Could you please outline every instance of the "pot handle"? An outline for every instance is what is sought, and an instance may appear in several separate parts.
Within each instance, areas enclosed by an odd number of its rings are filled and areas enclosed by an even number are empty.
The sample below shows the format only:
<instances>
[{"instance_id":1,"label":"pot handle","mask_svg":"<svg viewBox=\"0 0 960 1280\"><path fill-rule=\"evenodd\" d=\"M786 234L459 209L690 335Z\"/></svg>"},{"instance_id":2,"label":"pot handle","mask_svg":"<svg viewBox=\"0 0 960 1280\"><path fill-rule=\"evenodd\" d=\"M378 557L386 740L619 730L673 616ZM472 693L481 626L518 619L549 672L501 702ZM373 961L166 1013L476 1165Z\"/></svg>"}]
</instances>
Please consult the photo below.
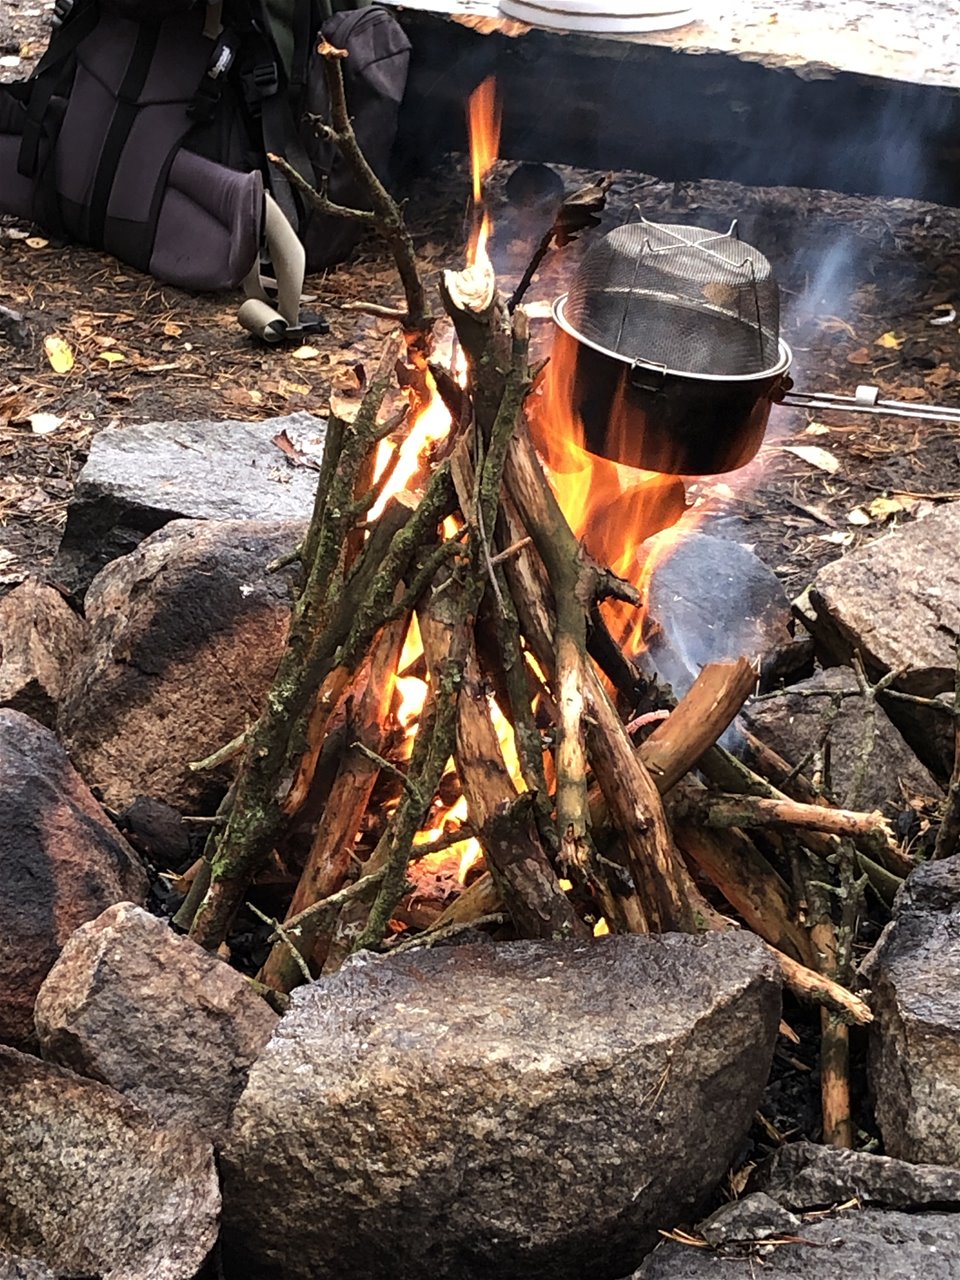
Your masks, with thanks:
<instances>
[{"instance_id":1,"label":"pot handle","mask_svg":"<svg viewBox=\"0 0 960 1280\"><path fill-rule=\"evenodd\" d=\"M648 364L635 360L630 368L629 379L632 387L638 390L656 393L662 391L665 383L667 372L667 366L660 364Z\"/></svg>"}]
</instances>

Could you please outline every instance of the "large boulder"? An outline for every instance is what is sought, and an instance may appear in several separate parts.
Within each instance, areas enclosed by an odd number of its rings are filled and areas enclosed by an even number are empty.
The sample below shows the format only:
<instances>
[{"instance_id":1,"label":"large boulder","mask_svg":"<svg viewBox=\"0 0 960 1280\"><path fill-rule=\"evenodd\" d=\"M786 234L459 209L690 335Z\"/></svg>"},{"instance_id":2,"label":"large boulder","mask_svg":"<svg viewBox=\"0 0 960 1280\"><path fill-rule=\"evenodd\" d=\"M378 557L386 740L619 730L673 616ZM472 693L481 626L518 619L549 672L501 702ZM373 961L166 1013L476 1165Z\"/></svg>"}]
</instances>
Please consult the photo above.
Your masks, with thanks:
<instances>
[{"instance_id":1,"label":"large boulder","mask_svg":"<svg viewBox=\"0 0 960 1280\"><path fill-rule=\"evenodd\" d=\"M960 501L944 505L923 519L870 542L819 570L809 592L810 613L803 615L826 662L846 662L858 650L873 676L902 671L892 688L929 698L953 689L955 664L954 639L960 632L960 559L956 551L960 538ZM953 730L948 715L904 701L887 699L884 707L925 764L939 776L948 776L953 762Z\"/></svg>"},{"instance_id":2,"label":"large boulder","mask_svg":"<svg viewBox=\"0 0 960 1280\"><path fill-rule=\"evenodd\" d=\"M107 1086L81 1078L11 1049L0 1048L0 1250L47 1264L58 1276L97 1276L107 1280L192 1280L216 1240L220 1197L211 1145L187 1129L163 1127Z\"/></svg>"},{"instance_id":3,"label":"large boulder","mask_svg":"<svg viewBox=\"0 0 960 1280\"><path fill-rule=\"evenodd\" d=\"M656 1250L634 1274L632 1280L757 1280L758 1275L767 1280L834 1280L845 1275L854 1280L955 1280L960 1272L960 1215L943 1213L911 1214L870 1209L836 1214L803 1224L793 1239L766 1247L760 1260L754 1250L741 1250L741 1256L729 1256L668 1241Z\"/></svg>"},{"instance_id":4,"label":"large boulder","mask_svg":"<svg viewBox=\"0 0 960 1280\"><path fill-rule=\"evenodd\" d=\"M79 771L119 810L140 795L154 796L184 812L205 806L223 790L229 771L195 773L188 766L231 741L257 718L285 640L290 610L290 572L267 573L268 563L295 547L305 527L297 522L175 521L145 540L133 553L107 566L90 587L86 603L92 638L87 652L72 674L59 718L59 731Z\"/></svg>"},{"instance_id":5,"label":"large boulder","mask_svg":"<svg viewBox=\"0 0 960 1280\"><path fill-rule=\"evenodd\" d=\"M779 977L767 950L748 934L614 938L595 943L520 942L457 947L350 965L332 977L294 992L293 1006L253 1069L237 1108L224 1161L224 1246L230 1275L239 1278L410 1280L432 1274L459 1280L557 1280L618 1275L656 1241L658 1228L693 1210L715 1186L734 1156L763 1092L779 1018Z\"/></svg>"},{"instance_id":6,"label":"large boulder","mask_svg":"<svg viewBox=\"0 0 960 1280\"><path fill-rule=\"evenodd\" d=\"M43 985L34 1011L43 1058L107 1083L163 1123L186 1122L219 1144L252 1063L274 1030L278 1017L245 979L222 960L175 933L165 923L135 905L122 902L78 930L68 942Z\"/></svg>"},{"instance_id":7,"label":"large boulder","mask_svg":"<svg viewBox=\"0 0 960 1280\"><path fill-rule=\"evenodd\" d=\"M743 714L746 722L762 741L794 766L800 766L820 745L829 724L830 772L833 796L840 803L848 803L862 753L868 713L853 671L844 666L818 671L814 677L791 686L774 696L750 703ZM875 720L876 737L863 792L854 802L861 809L881 809L891 816L904 808L904 796L938 796L941 788L885 714L879 710ZM840 709L832 719L828 717L840 699Z\"/></svg>"},{"instance_id":8,"label":"large boulder","mask_svg":"<svg viewBox=\"0 0 960 1280\"><path fill-rule=\"evenodd\" d=\"M960 859L959 855L917 868L908 878L895 901L895 917L862 968L872 989L871 1004L875 1017L869 1041L869 1072L876 1105L876 1115L887 1153L904 1160L960 1167Z\"/></svg>"},{"instance_id":9,"label":"large boulder","mask_svg":"<svg viewBox=\"0 0 960 1280\"><path fill-rule=\"evenodd\" d=\"M147 876L137 857L113 827L52 734L20 712L0 709L0 1041L20 1046L33 1044L33 1005L40 986L68 938L81 925L120 900L144 901L148 890Z\"/></svg>"},{"instance_id":10,"label":"large boulder","mask_svg":"<svg viewBox=\"0 0 960 1280\"><path fill-rule=\"evenodd\" d=\"M13 708L52 728L55 724L58 706L66 674L78 660L86 642L86 624L73 611L56 590L33 579L28 579L0 600L0 705Z\"/></svg>"},{"instance_id":11,"label":"large boulder","mask_svg":"<svg viewBox=\"0 0 960 1280\"><path fill-rule=\"evenodd\" d=\"M292 465L272 440L282 433L296 443L308 438L320 458L326 420L301 412L257 423L234 420L148 423L101 430L93 439L86 463L77 477L56 565L57 577L75 591L83 591L108 561L129 553L148 535L174 519L245 520L302 520L310 517L317 471Z\"/></svg>"}]
</instances>

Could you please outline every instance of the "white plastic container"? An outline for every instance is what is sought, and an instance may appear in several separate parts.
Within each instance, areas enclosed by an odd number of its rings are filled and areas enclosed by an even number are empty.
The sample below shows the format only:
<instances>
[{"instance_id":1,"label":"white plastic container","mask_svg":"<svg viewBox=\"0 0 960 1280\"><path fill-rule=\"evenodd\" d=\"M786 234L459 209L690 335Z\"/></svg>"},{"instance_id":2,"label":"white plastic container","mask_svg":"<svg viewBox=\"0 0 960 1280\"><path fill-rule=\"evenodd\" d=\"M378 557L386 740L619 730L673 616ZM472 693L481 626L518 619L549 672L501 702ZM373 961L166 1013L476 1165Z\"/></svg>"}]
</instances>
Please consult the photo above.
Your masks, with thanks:
<instances>
[{"instance_id":1,"label":"white plastic container","mask_svg":"<svg viewBox=\"0 0 960 1280\"><path fill-rule=\"evenodd\" d=\"M632 34L671 29L693 22L699 15L698 11L676 0L500 0L500 10L506 16L532 25L551 29L606 34Z\"/></svg>"}]
</instances>

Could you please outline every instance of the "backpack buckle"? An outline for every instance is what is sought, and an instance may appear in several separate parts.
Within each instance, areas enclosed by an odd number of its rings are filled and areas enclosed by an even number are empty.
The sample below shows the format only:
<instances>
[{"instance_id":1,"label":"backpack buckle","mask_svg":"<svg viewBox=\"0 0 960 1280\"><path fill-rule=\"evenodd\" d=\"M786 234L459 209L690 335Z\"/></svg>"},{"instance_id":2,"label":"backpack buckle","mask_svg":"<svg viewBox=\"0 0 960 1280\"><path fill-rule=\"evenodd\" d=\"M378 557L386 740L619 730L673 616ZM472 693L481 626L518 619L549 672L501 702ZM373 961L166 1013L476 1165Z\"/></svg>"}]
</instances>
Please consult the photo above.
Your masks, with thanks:
<instances>
[{"instance_id":1,"label":"backpack buckle","mask_svg":"<svg viewBox=\"0 0 960 1280\"><path fill-rule=\"evenodd\" d=\"M244 79L249 83L255 97L266 97L274 95L279 90L279 74L276 62L259 63Z\"/></svg>"},{"instance_id":2,"label":"backpack buckle","mask_svg":"<svg viewBox=\"0 0 960 1280\"><path fill-rule=\"evenodd\" d=\"M69 17L74 5L74 0L56 0L52 20L52 26L56 29L60 27Z\"/></svg>"}]
</instances>

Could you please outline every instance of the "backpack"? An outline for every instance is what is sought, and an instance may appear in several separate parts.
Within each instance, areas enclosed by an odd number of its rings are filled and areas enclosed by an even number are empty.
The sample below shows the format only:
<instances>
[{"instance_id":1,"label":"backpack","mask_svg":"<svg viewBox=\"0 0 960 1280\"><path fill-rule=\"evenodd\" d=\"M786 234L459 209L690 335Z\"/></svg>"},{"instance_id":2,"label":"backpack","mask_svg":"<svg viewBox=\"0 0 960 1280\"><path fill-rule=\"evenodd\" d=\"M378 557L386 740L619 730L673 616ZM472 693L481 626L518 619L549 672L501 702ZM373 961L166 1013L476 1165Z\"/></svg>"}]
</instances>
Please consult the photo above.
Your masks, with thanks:
<instances>
[{"instance_id":1,"label":"backpack","mask_svg":"<svg viewBox=\"0 0 960 1280\"><path fill-rule=\"evenodd\" d=\"M319 214L265 158L268 150L282 155L315 186L324 185L333 202L353 206L363 203L350 170L332 145L318 138L305 116L327 114L327 96L317 36L346 51L344 74L348 105L360 143L380 179L389 181L389 164L407 72L410 44L393 15L378 6L323 14L320 0L72 0L57 0L58 25L36 70L28 80L0 87L0 210L33 220L52 234L104 250L164 282L195 291L234 288L242 282L251 300L241 311L241 322L270 341L297 327L302 273L341 262L357 241L357 223ZM275 291L266 286L261 268L268 257L277 276Z\"/></svg>"}]
</instances>

